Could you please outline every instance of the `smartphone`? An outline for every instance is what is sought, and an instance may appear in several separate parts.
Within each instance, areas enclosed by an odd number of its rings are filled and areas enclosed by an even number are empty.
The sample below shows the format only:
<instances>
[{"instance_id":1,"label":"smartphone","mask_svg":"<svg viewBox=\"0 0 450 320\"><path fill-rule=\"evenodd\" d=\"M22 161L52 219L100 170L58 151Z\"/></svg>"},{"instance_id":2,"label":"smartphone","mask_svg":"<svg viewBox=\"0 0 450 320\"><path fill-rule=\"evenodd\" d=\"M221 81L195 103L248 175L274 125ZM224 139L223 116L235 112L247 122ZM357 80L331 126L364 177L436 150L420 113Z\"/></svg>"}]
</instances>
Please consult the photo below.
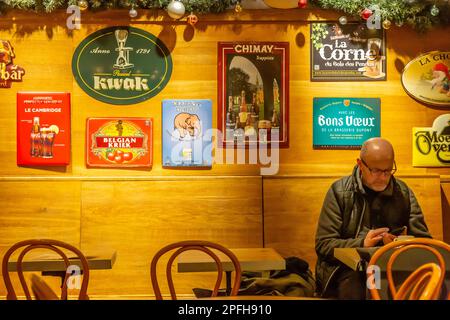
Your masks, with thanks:
<instances>
[{"instance_id":1,"label":"smartphone","mask_svg":"<svg viewBox=\"0 0 450 320\"><path fill-rule=\"evenodd\" d=\"M394 229L388 232L391 234L397 236L401 235L406 229L407 228L406 226L402 226L402 227Z\"/></svg>"}]
</instances>

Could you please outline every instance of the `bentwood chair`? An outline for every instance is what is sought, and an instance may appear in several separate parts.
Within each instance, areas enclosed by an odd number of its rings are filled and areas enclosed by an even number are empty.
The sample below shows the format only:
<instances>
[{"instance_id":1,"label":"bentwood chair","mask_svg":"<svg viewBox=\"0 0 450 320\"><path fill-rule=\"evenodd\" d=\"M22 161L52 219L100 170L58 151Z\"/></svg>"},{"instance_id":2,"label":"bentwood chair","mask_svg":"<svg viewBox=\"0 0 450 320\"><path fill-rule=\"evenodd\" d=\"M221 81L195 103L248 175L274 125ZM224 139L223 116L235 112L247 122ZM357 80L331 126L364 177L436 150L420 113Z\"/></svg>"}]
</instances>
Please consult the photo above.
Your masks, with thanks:
<instances>
[{"instance_id":1,"label":"bentwood chair","mask_svg":"<svg viewBox=\"0 0 450 320\"><path fill-rule=\"evenodd\" d=\"M9 300L18 300L13 286L8 268L8 263L12 254L18 250L20 251L17 261L16 268L19 279L27 300L31 300L32 298L23 274L23 259L28 252L34 249L48 249L53 251L60 255L64 262L66 271L61 290L61 300L67 300L67 281L72 274L68 257L60 248L73 252L81 262L83 274L78 299L81 300L88 300L87 290L89 279L89 269L87 260L80 250L71 245L61 241L46 239L34 239L19 242L10 247L3 257L2 266L2 273L7 292L6 298Z\"/></svg>"},{"instance_id":2,"label":"bentwood chair","mask_svg":"<svg viewBox=\"0 0 450 320\"><path fill-rule=\"evenodd\" d=\"M46 282L40 277L34 274L31 277L31 288L36 300L59 300L59 298L56 294Z\"/></svg>"},{"instance_id":3,"label":"bentwood chair","mask_svg":"<svg viewBox=\"0 0 450 320\"><path fill-rule=\"evenodd\" d=\"M387 260L386 273L389 290L394 300L435 300L439 298L444 281L446 268L444 259L442 255L437 249L438 248L448 251L450 254L450 245L438 240L425 238L415 238L401 241L395 241L385 245L376 251L371 258L367 267L370 271L372 266L377 266L378 260L386 254L391 254ZM427 251L432 253L435 258L434 262L425 263L412 272L400 286L397 290L393 276L393 267L394 263L399 256L412 249L418 249ZM373 283L369 289L372 299L377 300L381 299L379 291ZM368 280L370 281L374 279L372 275L368 273Z\"/></svg>"},{"instance_id":4,"label":"bentwood chair","mask_svg":"<svg viewBox=\"0 0 450 320\"><path fill-rule=\"evenodd\" d=\"M241 277L241 269L240 264L235 254L225 247L219 244L213 242L197 240L189 240L170 244L162 248L156 253L151 262L150 272L153 289L157 300L163 300L157 277L157 264L159 260L163 255L176 249L176 251L171 254L166 266L166 275L170 293L172 300L176 300L177 298L173 282L172 273L172 265L176 257L183 252L190 250L198 250L206 253L214 260L217 266L217 277L211 297L216 297L218 294L220 284L221 285L223 274L223 266L217 254L210 249L218 250L229 258L233 264L235 272L232 288L230 295L232 296L236 296L240 287Z\"/></svg>"}]
</instances>

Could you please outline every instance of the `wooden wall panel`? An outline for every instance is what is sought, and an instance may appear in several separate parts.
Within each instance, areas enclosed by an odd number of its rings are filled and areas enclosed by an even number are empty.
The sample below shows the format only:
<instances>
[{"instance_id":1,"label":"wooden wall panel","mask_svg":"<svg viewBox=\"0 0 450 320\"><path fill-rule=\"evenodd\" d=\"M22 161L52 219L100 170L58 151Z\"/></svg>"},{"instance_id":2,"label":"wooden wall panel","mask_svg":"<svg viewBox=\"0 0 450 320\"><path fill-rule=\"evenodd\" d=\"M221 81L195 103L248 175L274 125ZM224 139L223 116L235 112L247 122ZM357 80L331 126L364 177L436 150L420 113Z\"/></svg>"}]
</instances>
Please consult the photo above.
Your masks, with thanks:
<instances>
[{"instance_id":1,"label":"wooden wall panel","mask_svg":"<svg viewBox=\"0 0 450 320\"><path fill-rule=\"evenodd\" d=\"M27 239L56 239L67 242L78 247L80 244L80 182L56 182L36 181L32 182L4 181L0 181L0 202L3 208L0 212L0 257L2 258L6 250L15 243ZM0 295L5 295L5 289L3 281L0 281Z\"/></svg>"},{"instance_id":2,"label":"wooden wall panel","mask_svg":"<svg viewBox=\"0 0 450 320\"><path fill-rule=\"evenodd\" d=\"M157 248L168 242L193 237L201 237L218 241L230 246L262 246L262 223L264 219L265 245L277 248L282 254L303 256L313 265L315 261L314 238L316 223L325 192L333 181L351 171L359 152L352 150L312 150L312 101L314 97L381 97L381 133L394 144L399 175L406 175L421 203L431 230L438 238L443 235L437 216L441 214L437 178L424 178L425 174L449 174L449 168L412 168L411 129L415 126L430 126L435 118L449 110L426 107L405 94L400 82L401 70L408 61L424 52L435 50L449 50L448 35L450 27L438 28L427 34L420 34L406 27L387 29L387 81L371 82L310 82L309 21L337 20L340 14L317 10L246 10L237 16L233 11L219 15L203 15L194 29L183 22L165 18L166 13L140 10L140 16L132 21L123 10L109 10L95 13L83 12L82 29L70 33L65 26L67 15L64 10L47 15L10 11L0 19L0 39L10 40L15 50L15 64L26 69L23 83L13 83L12 89L0 89L0 161L0 183L5 186L0 200L4 209L0 215L0 247L30 236L48 236L68 241L88 250L103 246L119 248L117 264L113 270L93 272L91 290L96 294L152 294L146 266ZM217 122L217 41L286 41L290 43L290 134L290 147L280 151L280 175L289 175L293 178L264 179L264 193L261 188L260 171L258 165L216 164L209 170L168 170L161 167L161 99L208 98L213 100L213 127ZM129 106L113 106L95 100L82 91L72 76L71 65L73 52L83 38L99 29L114 25L131 25L145 30L162 39L171 52L174 65L171 80L162 92L147 101ZM16 162L16 91L69 91L72 97L72 149L71 164L66 167L17 167ZM87 169L85 165L85 125L87 117L124 116L152 117L154 121L154 167L150 170ZM43 195L43 187L51 185L60 200L54 202L50 195ZM196 280L204 281L199 275L182 283L186 293ZM443 199L450 197L447 185L443 185ZM445 235L450 233L450 224L444 220ZM444 214L449 215L443 201ZM264 196L264 217L261 203Z\"/></svg>"},{"instance_id":3,"label":"wooden wall panel","mask_svg":"<svg viewBox=\"0 0 450 320\"><path fill-rule=\"evenodd\" d=\"M428 177L400 177L413 191L421 207L424 214L425 220L432 236L437 239L443 240L443 222L441 201L440 176L432 176Z\"/></svg>"},{"instance_id":4,"label":"wooden wall panel","mask_svg":"<svg viewBox=\"0 0 450 320\"><path fill-rule=\"evenodd\" d=\"M441 193L442 215L443 223L444 235L444 241L448 243L450 243L450 181L446 181L446 182L441 184Z\"/></svg>"},{"instance_id":5,"label":"wooden wall panel","mask_svg":"<svg viewBox=\"0 0 450 320\"><path fill-rule=\"evenodd\" d=\"M20 32L24 26L13 24L12 15L0 20L0 38L10 40L15 48L16 56L15 62L25 68L26 74L23 83L15 83L12 89L2 89L0 127L5 133L0 140L0 155L6 164L0 169L0 175L57 175L122 176L132 174L156 176L169 174L161 167L161 146L160 142L161 100L168 98L208 98L213 100L213 126L217 121L217 41L290 41L290 148L281 150L281 168L283 173L298 174L316 172L328 174L330 165L335 166L339 174L346 174L358 153L351 151L312 150L312 97L343 96L381 97L381 134L392 141L396 150L399 169L409 174L438 173L445 174L448 170L441 168L429 169L412 167L411 129L415 126L430 126L435 118L446 111L438 108L429 108L410 98L402 88L400 80L402 66L418 55L427 51L448 49L447 37L449 28L438 28L433 31L433 36L422 35L408 28L392 28L386 31L387 47L387 81L367 82L310 82L309 22L314 19L335 18L333 14L317 11L310 14L286 11L261 10L253 14L244 14L235 22L233 14L203 16L196 28L168 20L161 21L144 15L132 25L145 30L161 38L171 51L174 66L171 80L160 94L144 102L128 106L112 106L95 100L81 90L71 74L71 62L73 51L86 36L98 29L112 25L126 25L130 23L129 18L121 11L97 14L83 13L82 29L70 34L64 26L65 15L60 13L51 14L52 20L37 16L17 15L29 24L27 32ZM43 170L36 168L26 169L15 166L15 125L15 93L19 90L53 90L70 91L72 95L72 164L64 170ZM150 170L106 170L85 168L85 118L99 116L123 116L125 108L128 116L145 116L154 118L154 167ZM259 173L253 166L233 165L215 165L211 170L201 171L200 175L254 175ZM169 175L198 175L196 171L173 170Z\"/></svg>"},{"instance_id":6,"label":"wooden wall panel","mask_svg":"<svg viewBox=\"0 0 450 320\"><path fill-rule=\"evenodd\" d=\"M284 178L269 178L263 180L264 198L264 226L265 246L275 248L283 257L296 256L308 261L312 270L314 270L316 259L314 240L318 219L325 194L335 178L291 178L288 177Z\"/></svg>"},{"instance_id":7,"label":"wooden wall panel","mask_svg":"<svg viewBox=\"0 0 450 320\"><path fill-rule=\"evenodd\" d=\"M265 246L275 248L284 256L298 256L309 262L311 268L314 269L317 257L315 251L315 235L317 224L324 198L328 189L337 178L315 177L277 177L264 179L264 224ZM442 227L442 220L440 200L440 181L439 176L412 178L408 177L402 179L408 184L415 194L423 211L427 225L433 237L442 240L443 236Z\"/></svg>"},{"instance_id":8,"label":"wooden wall panel","mask_svg":"<svg viewBox=\"0 0 450 320\"><path fill-rule=\"evenodd\" d=\"M117 260L113 270L92 273L92 280L89 291L93 294L113 293L118 294L153 294L150 282L149 268L151 259L158 249L172 242L191 239L200 239L218 242L228 247L259 247L263 246L262 235L261 178L224 178L222 179L193 179L161 181L103 183L99 182L84 182L82 189L81 249L87 251L104 247L117 250ZM189 289L197 286L210 288L211 284L205 284L205 274L189 274L176 277L175 282L181 293L192 293Z\"/></svg>"}]
</instances>

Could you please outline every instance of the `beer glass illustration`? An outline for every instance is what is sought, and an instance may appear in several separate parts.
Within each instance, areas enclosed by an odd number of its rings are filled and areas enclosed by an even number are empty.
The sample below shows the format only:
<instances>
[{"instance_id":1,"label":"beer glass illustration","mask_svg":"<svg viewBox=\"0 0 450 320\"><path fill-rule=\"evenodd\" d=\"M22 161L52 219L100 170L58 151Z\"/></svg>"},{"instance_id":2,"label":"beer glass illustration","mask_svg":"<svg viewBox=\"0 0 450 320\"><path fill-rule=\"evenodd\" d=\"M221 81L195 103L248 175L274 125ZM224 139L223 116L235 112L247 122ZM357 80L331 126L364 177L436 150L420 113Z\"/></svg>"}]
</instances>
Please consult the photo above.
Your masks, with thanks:
<instances>
[{"instance_id":1,"label":"beer glass illustration","mask_svg":"<svg viewBox=\"0 0 450 320\"><path fill-rule=\"evenodd\" d=\"M365 70L364 75L371 77L378 77L382 75L382 67L381 44L381 39L377 38L369 38L367 44L368 56Z\"/></svg>"},{"instance_id":2,"label":"beer glass illustration","mask_svg":"<svg viewBox=\"0 0 450 320\"><path fill-rule=\"evenodd\" d=\"M118 48L115 49L115 51L118 51L118 56L114 65L115 68L124 69L130 68L134 66L134 64L129 63L129 52L133 50L133 48L131 47L125 47L125 44L128 37L128 31L126 30L120 29L115 31L115 34L116 40L118 44Z\"/></svg>"},{"instance_id":3,"label":"beer glass illustration","mask_svg":"<svg viewBox=\"0 0 450 320\"><path fill-rule=\"evenodd\" d=\"M50 128L41 128L41 132L40 132L42 152L42 158L53 158L53 148L54 140L58 130L55 129L56 126L50 126Z\"/></svg>"}]
</instances>

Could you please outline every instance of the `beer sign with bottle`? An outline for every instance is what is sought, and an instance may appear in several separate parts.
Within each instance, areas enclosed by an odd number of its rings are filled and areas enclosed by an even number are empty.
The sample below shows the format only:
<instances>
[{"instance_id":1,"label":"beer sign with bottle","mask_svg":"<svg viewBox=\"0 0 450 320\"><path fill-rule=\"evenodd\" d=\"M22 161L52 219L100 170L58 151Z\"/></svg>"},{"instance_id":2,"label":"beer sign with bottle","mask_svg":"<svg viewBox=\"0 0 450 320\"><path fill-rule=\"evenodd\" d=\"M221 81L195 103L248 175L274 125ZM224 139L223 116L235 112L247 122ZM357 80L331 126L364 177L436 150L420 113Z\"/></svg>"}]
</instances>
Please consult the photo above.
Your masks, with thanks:
<instances>
[{"instance_id":1,"label":"beer sign with bottle","mask_svg":"<svg viewBox=\"0 0 450 320\"><path fill-rule=\"evenodd\" d=\"M87 118L86 155L86 163L88 167L152 167L152 118L133 118L125 117L123 118Z\"/></svg>"},{"instance_id":2,"label":"beer sign with bottle","mask_svg":"<svg viewBox=\"0 0 450 320\"><path fill-rule=\"evenodd\" d=\"M17 165L68 165L70 160L70 93L47 93L19 92L17 95Z\"/></svg>"},{"instance_id":3,"label":"beer sign with bottle","mask_svg":"<svg viewBox=\"0 0 450 320\"><path fill-rule=\"evenodd\" d=\"M343 25L337 22L321 22L319 23L311 23L311 42L310 46L311 50L311 81L386 81L386 53L384 29L368 29L365 23L350 23Z\"/></svg>"}]
</instances>

